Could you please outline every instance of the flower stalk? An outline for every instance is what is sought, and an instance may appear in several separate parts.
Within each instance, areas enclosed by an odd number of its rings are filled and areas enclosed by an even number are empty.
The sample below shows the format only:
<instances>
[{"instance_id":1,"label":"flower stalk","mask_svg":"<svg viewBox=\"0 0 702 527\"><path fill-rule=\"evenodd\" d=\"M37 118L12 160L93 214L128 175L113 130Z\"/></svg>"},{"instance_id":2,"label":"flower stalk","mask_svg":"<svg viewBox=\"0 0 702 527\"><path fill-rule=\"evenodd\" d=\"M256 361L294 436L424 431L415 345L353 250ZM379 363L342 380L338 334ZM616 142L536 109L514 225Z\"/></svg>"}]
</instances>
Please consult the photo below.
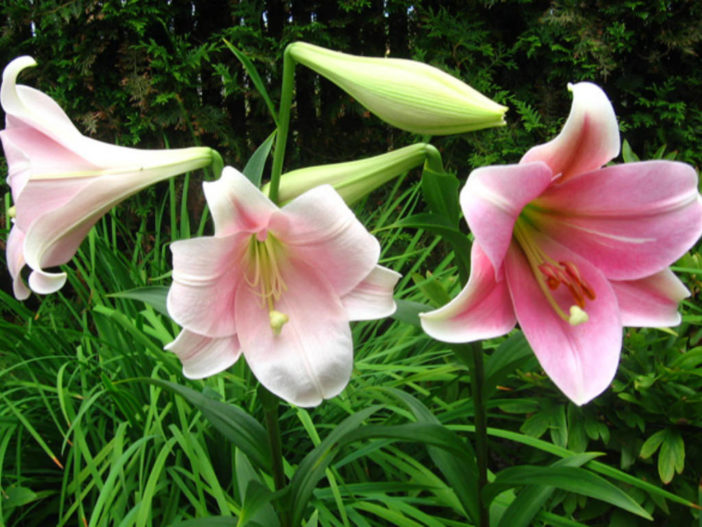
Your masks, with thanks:
<instances>
[{"instance_id":1,"label":"flower stalk","mask_svg":"<svg viewBox=\"0 0 702 527\"><path fill-rule=\"evenodd\" d=\"M279 189L288 134L289 130L290 116L294 86L294 71L295 63L289 51L289 46L285 51L283 57L283 74L277 134L273 157L270 184L268 194L269 199L275 204L279 204Z\"/></svg>"}]
</instances>

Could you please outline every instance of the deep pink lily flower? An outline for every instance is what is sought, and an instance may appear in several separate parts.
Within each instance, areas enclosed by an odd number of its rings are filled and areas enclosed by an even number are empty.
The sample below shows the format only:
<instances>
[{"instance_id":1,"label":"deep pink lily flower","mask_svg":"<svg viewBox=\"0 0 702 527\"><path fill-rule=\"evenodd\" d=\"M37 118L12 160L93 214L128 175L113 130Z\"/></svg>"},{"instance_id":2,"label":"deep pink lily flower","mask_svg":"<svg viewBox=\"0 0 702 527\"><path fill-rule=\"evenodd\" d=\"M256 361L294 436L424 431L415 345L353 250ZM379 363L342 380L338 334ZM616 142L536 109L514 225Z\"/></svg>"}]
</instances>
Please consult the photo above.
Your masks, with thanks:
<instances>
[{"instance_id":1,"label":"deep pink lily flower","mask_svg":"<svg viewBox=\"0 0 702 527\"><path fill-rule=\"evenodd\" d=\"M6 127L0 134L9 169L7 181L11 188L16 216L6 246L8 268L13 279L14 295L19 299L26 299L30 293L20 274L26 263L30 268L29 285L33 291L42 294L54 293L64 285L67 274L47 272L43 269L67 263L73 256L91 227L111 208L128 197L158 181L208 165L212 162L213 151L208 148L192 148L172 150L142 150L106 144L82 135L55 101L45 94L33 88L15 84L20 71L36 63L31 57L23 56L14 60L4 69L0 100L6 115Z\"/></svg>"},{"instance_id":2,"label":"deep pink lily flower","mask_svg":"<svg viewBox=\"0 0 702 527\"><path fill-rule=\"evenodd\" d=\"M676 305L690 293L668 268L697 241L702 231L702 203L698 193L696 172L690 165L663 160L603 166L619 154L620 140L613 107L602 89L588 82L569 86L573 94L572 109L561 133L549 143L531 148L516 165L482 167L472 172L460 195L461 207L474 237L471 274L467 285L446 307L421 315L423 329L433 337L446 342L467 342L504 335L519 324L545 372L569 399L580 405L586 403L606 389L616 373L621 347L623 326L654 327L677 325L681 320Z\"/></svg>"},{"instance_id":3,"label":"deep pink lily flower","mask_svg":"<svg viewBox=\"0 0 702 527\"><path fill-rule=\"evenodd\" d=\"M243 354L257 379L274 394L298 406L313 406L340 393L349 382L353 361L353 348L349 321L381 318L394 313L393 288L399 277L397 273L378 265L380 250L378 242L361 224L336 191L328 185L313 188L279 208L241 174L231 167L225 167L219 180L202 184L215 226L215 235L173 242L173 281L167 300L169 315L184 328L177 339L165 347L180 357L187 378L205 378L229 368Z\"/></svg>"}]
</instances>

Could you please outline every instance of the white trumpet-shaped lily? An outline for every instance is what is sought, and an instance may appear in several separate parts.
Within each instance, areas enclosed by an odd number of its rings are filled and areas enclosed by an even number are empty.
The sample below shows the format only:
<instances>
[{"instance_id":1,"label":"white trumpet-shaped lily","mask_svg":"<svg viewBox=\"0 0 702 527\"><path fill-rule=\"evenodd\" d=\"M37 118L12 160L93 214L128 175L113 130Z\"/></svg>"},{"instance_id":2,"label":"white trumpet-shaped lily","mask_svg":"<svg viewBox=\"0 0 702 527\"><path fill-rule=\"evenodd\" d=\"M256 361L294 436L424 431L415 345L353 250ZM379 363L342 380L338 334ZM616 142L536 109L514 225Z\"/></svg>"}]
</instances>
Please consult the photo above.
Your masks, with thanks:
<instances>
[{"instance_id":1,"label":"white trumpet-shaped lily","mask_svg":"<svg viewBox=\"0 0 702 527\"><path fill-rule=\"evenodd\" d=\"M21 270L26 265L33 269L28 279L31 290L43 294L55 292L65 284L66 274L62 272L48 272L44 270L69 262L89 230L104 214L121 201L158 181L211 164L217 154L209 148L192 148L168 150L142 150L103 143L82 135L55 101L41 91L15 83L17 76L24 69L36 64L32 57L22 56L14 60L4 69L0 100L6 115L6 127L0 134L8 165L8 181L14 203L9 213L15 217L7 242L7 264L12 277L14 294L19 299L26 299L30 293L21 276Z\"/></svg>"},{"instance_id":2,"label":"white trumpet-shaped lily","mask_svg":"<svg viewBox=\"0 0 702 527\"><path fill-rule=\"evenodd\" d=\"M173 283L168 294L167 307L172 318L183 327L182 333L166 347L180 358L185 376L192 378L204 378L225 370L237 361L242 353L254 374L266 388L283 399L300 406L313 406L340 393L348 383L352 371L353 349L349 321L376 319L391 315L396 308L392 295L393 288L399 277L397 273L378 265L380 244L363 226L333 188L325 185L309 190L280 209L235 169L226 166L219 180L202 184L215 226L215 235L173 242Z\"/></svg>"}]
</instances>

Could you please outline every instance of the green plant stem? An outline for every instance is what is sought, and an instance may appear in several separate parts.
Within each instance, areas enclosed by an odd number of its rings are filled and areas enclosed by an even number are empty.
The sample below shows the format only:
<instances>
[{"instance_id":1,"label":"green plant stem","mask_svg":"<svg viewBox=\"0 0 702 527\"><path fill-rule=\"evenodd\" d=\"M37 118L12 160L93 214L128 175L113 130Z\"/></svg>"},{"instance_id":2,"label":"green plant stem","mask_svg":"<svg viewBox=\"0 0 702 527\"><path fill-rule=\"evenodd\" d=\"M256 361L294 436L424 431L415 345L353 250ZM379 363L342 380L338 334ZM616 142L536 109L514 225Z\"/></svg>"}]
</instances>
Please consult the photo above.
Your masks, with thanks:
<instances>
[{"instance_id":1,"label":"green plant stem","mask_svg":"<svg viewBox=\"0 0 702 527\"><path fill-rule=\"evenodd\" d=\"M272 463L271 464L273 479L276 492L280 491L286 487L287 483L283 465L282 448L278 411L279 405L279 400L277 396L273 394L261 385L259 391L264 412L265 425L268 432L269 443ZM279 508L278 512L280 521L282 527L289 527L288 507L284 506Z\"/></svg>"},{"instance_id":2,"label":"green plant stem","mask_svg":"<svg viewBox=\"0 0 702 527\"><path fill-rule=\"evenodd\" d=\"M215 150L211 149L212 160L211 169L213 173L214 179L218 179L221 175L224 165L223 160L220 154Z\"/></svg>"},{"instance_id":3,"label":"green plant stem","mask_svg":"<svg viewBox=\"0 0 702 527\"><path fill-rule=\"evenodd\" d=\"M473 518L477 527L489 527L489 509L484 502L482 495L482 490L487 484L488 441L486 407L484 399L485 389L485 373L483 359L483 352L480 341L468 344L456 345L453 350L458 360L469 368L471 375L471 393L474 405L474 445L478 475L478 492L479 518Z\"/></svg>"},{"instance_id":4,"label":"green plant stem","mask_svg":"<svg viewBox=\"0 0 702 527\"><path fill-rule=\"evenodd\" d=\"M427 144L425 147L425 167L437 173L443 173L444 169L441 155L439 151L431 144Z\"/></svg>"},{"instance_id":5,"label":"green plant stem","mask_svg":"<svg viewBox=\"0 0 702 527\"><path fill-rule=\"evenodd\" d=\"M278 126L271 173L271 177L269 189L269 197L274 203L278 203L278 190L285 152L289 128L290 116L294 86L294 72L295 62L289 52L289 48L286 48L283 59L283 75L281 91L281 98L279 112Z\"/></svg>"},{"instance_id":6,"label":"green plant stem","mask_svg":"<svg viewBox=\"0 0 702 527\"><path fill-rule=\"evenodd\" d=\"M487 484L487 465L488 449L487 426L486 409L483 397L484 393L485 375L483 359L483 351L480 343L474 343L470 345L473 362L471 370L471 389L475 412L475 443L476 461L478 469L478 500L480 517L478 523L479 527L489 527L489 510L483 501L482 490Z\"/></svg>"}]
</instances>

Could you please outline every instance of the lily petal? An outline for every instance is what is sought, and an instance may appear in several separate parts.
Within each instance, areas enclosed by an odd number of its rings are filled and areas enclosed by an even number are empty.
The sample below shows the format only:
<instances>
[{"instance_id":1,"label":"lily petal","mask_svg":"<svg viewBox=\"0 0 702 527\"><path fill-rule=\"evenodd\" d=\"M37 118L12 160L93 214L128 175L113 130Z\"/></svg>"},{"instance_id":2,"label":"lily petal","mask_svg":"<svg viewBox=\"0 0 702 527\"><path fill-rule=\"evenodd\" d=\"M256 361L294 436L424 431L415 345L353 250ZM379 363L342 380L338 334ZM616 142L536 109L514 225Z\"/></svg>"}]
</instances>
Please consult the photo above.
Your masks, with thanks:
<instances>
[{"instance_id":1,"label":"lily petal","mask_svg":"<svg viewBox=\"0 0 702 527\"><path fill-rule=\"evenodd\" d=\"M44 212L33 220L27 218L26 211L36 210L39 205L34 200L33 180L28 183L17 201L17 217L20 225L30 223L25 232L24 255L27 265L38 271L43 268L64 264L71 259L92 226L109 210L128 197L155 183L171 177L175 174L192 170L204 166L203 157L194 157L190 149L172 151L171 162L164 166L150 166L121 174L91 178L88 184L76 183L77 193L68 201L61 206ZM36 195L42 197L44 186L38 185ZM209 156L207 149L202 149L202 154ZM74 184L69 182L56 188ZM155 158L161 162L160 155Z\"/></svg>"},{"instance_id":2,"label":"lily petal","mask_svg":"<svg viewBox=\"0 0 702 527\"><path fill-rule=\"evenodd\" d=\"M481 167L472 172L460 194L460 203L467 222L477 241L495 269L497 279L501 280L502 263L511 241L514 224L525 205L541 194L551 184L552 174L548 166L541 162L525 164Z\"/></svg>"},{"instance_id":3,"label":"lily petal","mask_svg":"<svg viewBox=\"0 0 702 527\"><path fill-rule=\"evenodd\" d=\"M574 327L556 314L538 285L531 269L522 251L517 244L511 245L505 263L505 274L518 322L545 372L565 395L578 405L585 404L606 389L614 377L618 365L622 340L622 324L614 291L602 273L584 259L545 237L534 232L534 241L555 260L573 262L597 295L595 300L588 302L585 309L590 320ZM561 286L551 294L566 312L573 301L566 289Z\"/></svg>"},{"instance_id":4,"label":"lily petal","mask_svg":"<svg viewBox=\"0 0 702 527\"><path fill-rule=\"evenodd\" d=\"M697 175L692 167L683 163L667 161L650 161L611 166L553 185L535 201L535 211L528 210L528 217L547 235L584 257L597 267L609 278L615 280L634 280L651 275L672 264L694 244L702 232L702 202L697 190Z\"/></svg>"},{"instance_id":5,"label":"lily petal","mask_svg":"<svg viewBox=\"0 0 702 527\"><path fill-rule=\"evenodd\" d=\"M6 259L9 272L12 279L13 291L15 297L20 300L24 300L28 298L30 294L30 290L26 286L23 281L21 275L21 271L25 264L23 254L24 233L15 225L13 225L8 236L6 244Z\"/></svg>"},{"instance_id":6,"label":"lily petal","mask_svg":"<svg viewBox=\"0 0 702 527\"><path fill-rule=\"evenodd\" d=\"M505 280L496 283L494 270L489 260L479 244L475 242L472 247L471 256L471 273L468 283L452 301L437 310L420 314L420 319L423 330L432 337L445 342L470 342L504 335L514 328L516 319Z\"/></svg>"},{"instance_id":7,"label":"lily petal","mask_svg":"<svg viewBox=\"0 0 702 527\"><path fill-rule=\"evenodd\" d=\"M203 182L203 190L212 215L215 226L215 235L220 236L226 236L238 232L255 232L265 228L269 224L271 216L278 210L277 206L262 193L242 174L231 166L225 166L220 177L217 181Z\"/></svg>"},{"instance_id":8,"label":"lily petal","mask_svg":"<svg viewBox=\"0 0 702 527\"><path fill-rule=\"evenodd\" d=\"M269 390L280 397L299 406L316 406L324 399L333 397L340 393L348 383L351 374L353 359L351 332L344 307L330 285L310 267L300 262L289 262L283 270L287 290L276 303L276 310L288 316L290 320L282 326L280 334L275 335L271 328L268 309L261 305L261 299L251 287L242 287L237 291L235 303L236 322L240 342L247 361L257 379Z\"/></svg>"},{"instance_id":9,"label":"lily petal","mask_svg":"<svg viewBox=\"0 0 702 527\"><path fill-rule=\"evenodd\" d=\"M660 272L648 277L633 281L611 281L620 308L623 325L631 327L668 327L680 325L681 316L678 310L679 303L685 298L689 297L690 293L683 283L678 279L670 269L666 269Z\"/></svg>"},{"instance_id":10,"label":"lily petal","mask_svg":"<svg viewBox=\"0 0 702 527\"><path fill-rule=\"evenodd\" d=\"M620 150L620 139L617 121L612 105L607 96L597 85L587 82L583 82L568 86L569 90L574 94L570 113L562 130L554 139L545 144L532 147L522 158L520 163L539 161L545 162L552 170L554 175L562 174L564 180L576 175L599 168L617 156Z\"/></svg>"},{"instance_id":11,"label":"lily petal","mask_svg":"<svg viewBox=\"0 0 702 527\"><path fill-rule=\"evenodd\" d=\"M250 235L245 232L223 237L204 237L178 241L171 244L173 256L173 282L167 298L167 307L169 315L180 325L207 337L227 337L236 333L234 310L234 302L236 289L243 280L247 269L243 268L242 258Z\"/></svg>"},{"instance_id":12,"label":"lily petal","mask_svg":"<svg viewBox=\"0 0 702 527\"><path fill-rule=\"evenodd\" d=\"M380 246L376 238L368 232L335 190L327 184L310 190L284 206L280 213L271 218L270 230L285 242L291 256L305 262L314 267L315 271L327 280L339 297L344 296L355 288L376 266L380 253Z\"/></svg>"},{"instance_id":13,"label":"lily petal","mask_svg":"<svg viewBox=\"0 0 702 527\"><path fill-rule=\"evenodd\" d=\"M53 293L61 289L67 280L67 274L63 272L55 273L51 273L38 269L32 271L29 276L28 281L30 288L37 293L45 295Z\"/></svg>"},{"instance_id":14,"label":"lily petal","mask_svg":"<svg viewBox=\"0 0 702 527\"><path fill-rule=\"evenodd\" d=\"M163 348L176 354L182 363L184 376L190 379L198 379L205 378L225 370L232 366L238 359L241 354L241 349L236 335L220 338L211 338L183 329L176 339Z\"/></svg>"},{"instance_id":15,"label":"lily petal","mask_svg":"<svg viewBox=\"0 0 702 527\"><path fill-rule=\"evenodd\" d=\"M366 278L361 281L354 289L341 298L349 320L371 320L390 316L395 312L396 306L393 296L393 289L401 275L393 270L377 265Z\"/></svg>"}]
</instances>

